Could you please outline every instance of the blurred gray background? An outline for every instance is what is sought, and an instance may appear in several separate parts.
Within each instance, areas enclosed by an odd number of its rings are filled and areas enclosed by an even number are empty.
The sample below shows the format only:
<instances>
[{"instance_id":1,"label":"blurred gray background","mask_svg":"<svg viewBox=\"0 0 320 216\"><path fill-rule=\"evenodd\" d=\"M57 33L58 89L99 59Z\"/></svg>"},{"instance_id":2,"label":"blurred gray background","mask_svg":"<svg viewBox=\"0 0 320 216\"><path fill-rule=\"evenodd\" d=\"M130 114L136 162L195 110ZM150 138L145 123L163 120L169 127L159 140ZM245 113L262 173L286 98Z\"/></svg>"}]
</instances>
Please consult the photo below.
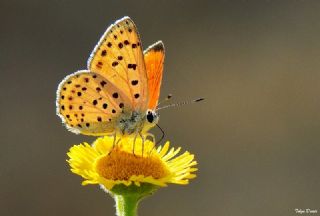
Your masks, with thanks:
<instances>
[{"instance_id":1,"label":"blurred gray background","mask_svg":"<svg viewBox=\"0 0 320 216\"><path fill-rule=\"evenodd\" d=\"M199 164L198 177L187 186L170 185L144 201L140 207L140 215L227 216L231 215L244 216L253 215L266 216L275 215L288 216L297 215L294 209L317 209L320 216L320 132L320 70L320 1L168 1L163 0L149 1L120 1L96 0L86 1L0 0L0 62L1 116L0 133L1 137L0 164L0 215L48 216L67 215L87 216L114 215L114 201L96 186L81 187L81 177L71 173L66 162L66 153L72 145L85 141L93 141L92 137L76 135L69 132L62 126L60 120L55 114L55 94L58 83L67 75L77 70L85 68L88 57L104 30L117 19L129 15L137 25L145 47L160 39L164 41L166 48L165 72L162 88L162 97L172 93L176 102L201 96L206 98L205 102L174 109L162 110L160 124L172 144L194 153Z\"/></svg>"}]
</instances>

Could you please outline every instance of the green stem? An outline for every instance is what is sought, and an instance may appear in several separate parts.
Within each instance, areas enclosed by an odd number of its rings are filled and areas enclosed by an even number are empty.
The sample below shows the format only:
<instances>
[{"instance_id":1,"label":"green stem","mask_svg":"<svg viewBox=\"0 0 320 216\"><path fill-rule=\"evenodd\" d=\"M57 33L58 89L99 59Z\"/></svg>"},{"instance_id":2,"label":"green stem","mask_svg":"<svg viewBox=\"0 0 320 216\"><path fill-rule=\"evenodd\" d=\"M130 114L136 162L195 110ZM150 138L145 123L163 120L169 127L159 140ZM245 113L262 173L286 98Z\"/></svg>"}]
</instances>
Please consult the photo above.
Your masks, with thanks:
<instances>
[{"instance_id":1,"label":"green stem","mask_svg":"<svg viewBox=\"0 0 320 216\"><path fill-rule=\"evenodd\" d=\"M138 186L134 184L127 186L123 184L119 184L114 186L111 190L111 193L116 202L116 210L117 216L137 216L137 208L140 201L141 200L146 197L151 195L160 187L158 186L147 183L144 183Z\"/></svg>"},{"instance_id":2,"label":"green stem","mask_svg":"<svg viewBox=\"0 0 320 216\"><path fill-rule=\"evenodd\" d=\"M119 195L115 195L114 198L116 202L116 208L117 216L137 216L137 209L140 198L139 196L131 195L127 196Z\"/></svg>"}]
</instances>

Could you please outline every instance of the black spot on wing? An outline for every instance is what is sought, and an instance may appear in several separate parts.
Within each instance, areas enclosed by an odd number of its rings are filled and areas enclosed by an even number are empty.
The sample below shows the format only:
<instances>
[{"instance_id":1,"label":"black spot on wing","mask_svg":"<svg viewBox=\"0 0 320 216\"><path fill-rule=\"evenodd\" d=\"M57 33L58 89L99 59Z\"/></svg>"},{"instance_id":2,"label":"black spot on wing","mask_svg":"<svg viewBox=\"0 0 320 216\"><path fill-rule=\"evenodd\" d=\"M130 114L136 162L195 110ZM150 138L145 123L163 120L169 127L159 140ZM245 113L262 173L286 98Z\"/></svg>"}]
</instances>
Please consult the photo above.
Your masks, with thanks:
<instances>
[{"instance_id":1,"label":"black spot on wing","mask_svg":"<svg viewBox=\"0 0 320 216\"><path fill-rule=\"evenodd\" d=\"M138 80L132 80L131 83L133 86L137 85L138 84Z\"/></svg>"},{"instance_id":2,"label":"black spot on wing","mask_svg":"<svg viewBox=\"0 0 320 216\"><path fill-rule=\"evenodd\" d=\"M128 64L128 68L131 69L136 70L137 65L135 64Z\"/></svg>"},{"instance_id":3,"label":"black spot on wing","mask_svg":"<svg viewBox=\"0 0 320 216\"><path fill-rule=\"evenodd\" d=\"M113 93L112 97L113 95L113 98L118 98L118 96L119 96L117 92Z\"/></svg>"},{"instance_id":4,"label":"black spot on wing","mask_svg":"<svg viewBox=\"0 0 320 216\"><path fill-rule=\"evenodd\" d=\"M100 82L101 86L104 87L104 85L108 84L103 80L103 81Z\"/></svg>"},{"instance_id":5,"label":"black spot on wing","mask_svg":"<svg viewBox=\"0 0 320 216\"><path fill-rule=\"evenodd\" d=\"M106 56L107 52L108 51L104 50L101 52L101 56Z\"/></svg>"}]
</instances>

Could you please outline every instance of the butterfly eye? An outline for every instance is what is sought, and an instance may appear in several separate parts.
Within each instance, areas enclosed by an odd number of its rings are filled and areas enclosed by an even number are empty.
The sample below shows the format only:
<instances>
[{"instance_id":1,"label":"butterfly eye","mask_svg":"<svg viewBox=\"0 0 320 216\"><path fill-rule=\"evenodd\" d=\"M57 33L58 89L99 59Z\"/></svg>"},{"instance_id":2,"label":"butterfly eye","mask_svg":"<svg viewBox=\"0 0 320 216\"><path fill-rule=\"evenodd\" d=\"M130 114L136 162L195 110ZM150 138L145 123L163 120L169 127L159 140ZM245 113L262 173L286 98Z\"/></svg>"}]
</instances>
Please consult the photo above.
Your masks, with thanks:
<instances>
[{"instance_id":1,"label":"butterfly eye","mask_svg":"<svg viewBox=\"0 0 320 216\"><path fill-rule=\"evenodd\" d=\"M150 124L151 123L154 121L154 116L152 112L150 111L149 110L147 114L146 118L147 116L147 120Z\"/></svg>"}]
</instances>

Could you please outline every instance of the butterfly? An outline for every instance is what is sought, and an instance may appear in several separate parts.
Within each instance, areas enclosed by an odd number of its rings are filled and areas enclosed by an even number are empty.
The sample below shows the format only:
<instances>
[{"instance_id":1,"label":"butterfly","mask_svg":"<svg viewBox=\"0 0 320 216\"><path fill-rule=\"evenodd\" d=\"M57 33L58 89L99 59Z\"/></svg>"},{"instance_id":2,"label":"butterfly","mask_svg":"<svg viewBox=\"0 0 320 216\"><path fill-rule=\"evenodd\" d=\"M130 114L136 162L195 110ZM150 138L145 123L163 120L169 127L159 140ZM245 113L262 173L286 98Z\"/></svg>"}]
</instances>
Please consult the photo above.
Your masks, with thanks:
<instances>
[{"instance_id":1,"label":"butterfly","mask_svg":"<svg viewBox=\"0 0 320 216\"><path fill-rule=\"evenodd\" d=\"M149 130L157 124L159 116L156 112L159 97L163 71L163 67L165 54L164 45L161 40L155 43L143 51L141 41L136 27L133 21L128 17L124 17L110 26L103 35L94 49L89 58L87 64L87 69L78 71L64 78L58 87L57 93L56 106L57 115L61 118L67 129L74 133L94 136L113 135L125 136L130 135L140 136L147 135Z\"/></svg>"}]
</instances>

